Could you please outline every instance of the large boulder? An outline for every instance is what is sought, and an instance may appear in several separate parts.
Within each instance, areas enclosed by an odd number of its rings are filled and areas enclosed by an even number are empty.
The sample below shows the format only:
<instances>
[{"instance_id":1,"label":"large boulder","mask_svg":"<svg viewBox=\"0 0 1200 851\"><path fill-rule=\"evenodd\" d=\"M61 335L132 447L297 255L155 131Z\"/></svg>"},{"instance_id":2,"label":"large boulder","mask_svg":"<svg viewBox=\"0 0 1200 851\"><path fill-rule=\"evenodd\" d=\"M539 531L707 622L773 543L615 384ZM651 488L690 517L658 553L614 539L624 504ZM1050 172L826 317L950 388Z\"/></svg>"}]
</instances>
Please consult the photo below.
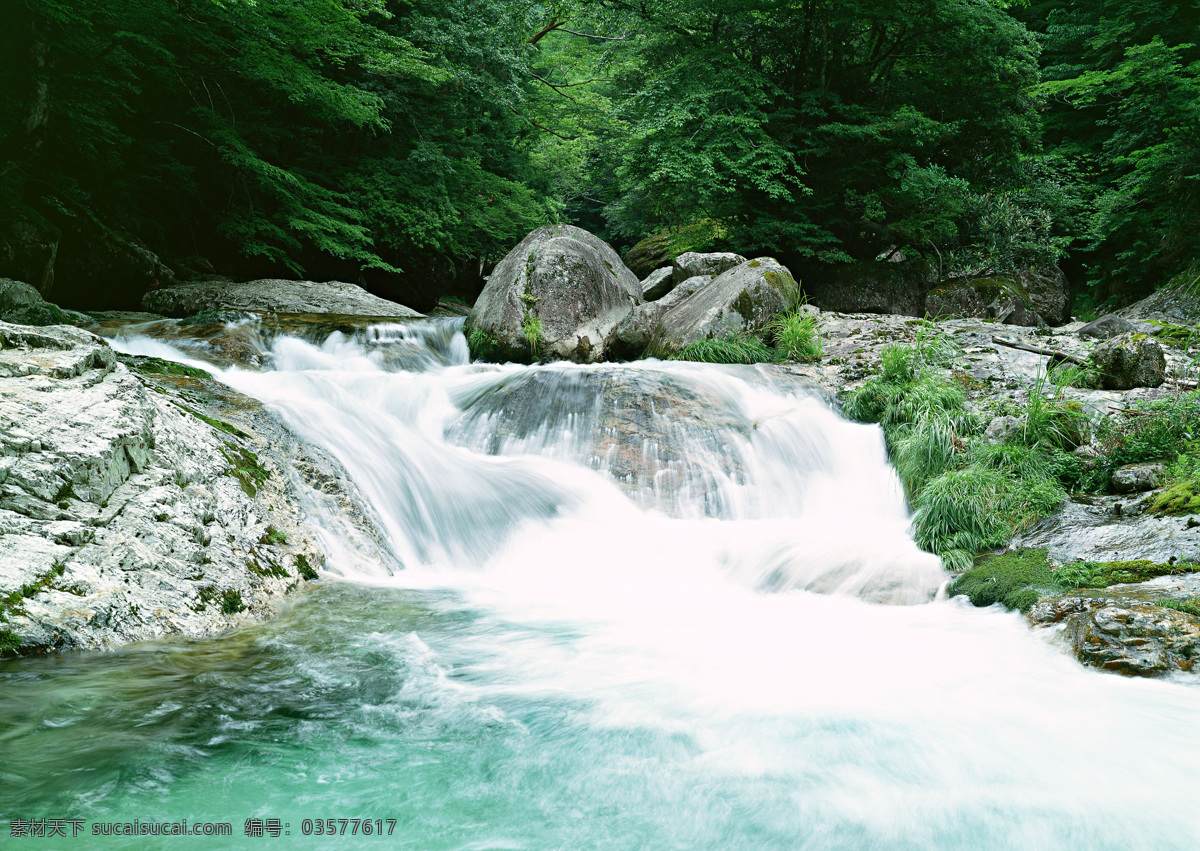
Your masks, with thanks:
<instances>
[{"instance_id":1,"label":"large boulder","mask_svg":"<svg viewBox=\"0 0 1200 851\"><path fill-rule=\"evenodd\" d=\"M788 269L770 257L745 262L719 275L696 291L671 306L663 315L649 348L657 355L673 355L690 343L705 339L713 339L762 330L775 315L787 309L798 293L798 285Z\"/></svg>"},{"instance_id":2,"label":"large boulder","mask_svg":"<svg viewBox=\"0 0 1200 851\"><path fill-rule=\"evenodd\" d=\"M672 275L674 283L678 284L690 278L701 276L715 277L747 261L742 255L727 252L709 253L686 252L675 258L672 264Z\"/></svg>"},{"instance_id":3,"label":"large boulder","mask_svg":"<svg viewBox=\"0 0 1200 851\"><path fill-rule=\"evenodd\" d=\"M1113 314L1108 314L1086 324L1077 331L1079 336L1105 340L1122 334L1135 332L1137 328L1134 323L1123 317Z\"/></svg>"},{"instance_id":4,"label":"large boulder","mask_svg":"<svg viewBox=\"0 0 1200 851\"><path fill-rule=\"evenodd\" d=\"M236 310L295 314L314 313L392 317L416 317L421 315L410 308L373 295L358 285L344 282L317 282L268 279L236 283L221 279L181 283L147 292L141 301L145 310L167 316L181 318L203 312Z\"/></svg>"},{"instance_id":5,"label":"large boulder","mask_svg":"<svg viewBox=\"0 0 1200 851\"><path fill-rule=\"evenodd\" d=\"M61 237L60 230L34 210L24 205L13 205L0 210L0 275L28 282L44 297L48 297L53 289L55 281L55 263Z\"/></svg>"},{"instance_id":6,"label":"large boulder","mask_svg":"<svg viewBox=\"0 0 1200 851\"><path fill-rule=\"evenodd\" d=\"M1157 341L1142 334L1122 334L1098 345L1091 355L1090 360L1100 378L1103 388L1109 390L1128 390L1139 387L1157 387L1163 384L1166 376L1166 360L1164 352Z\"/></svg>"},{"instance_id":7,"label":"large boulder","mask_svg":"<svg viewBox=\"0 0 1200 851\"><path fill-rule=\"evenodd\" d=\"M636 306L643 303L641 284L609 245L583 229L567 225L553 225L534 230L498 264L465 323L474 358L496 361L569 360L585 363L599 361L605 357L605 343L616 326Z\"/></svg>"},{"instance_id":8,"label":"large boulder","mask_svg":"<svg viewBox=\"0 0 1200 851\"><path fill-rule=\"evenodd\" d=\"M719 247L724 242L725 228L714 220L704 219L676 229L665 230L642 239L625 253L625 265L642 280L657 268L670 267L674 258L686 252L703 251Z\"/></svg>"},{"instance_id":9,"label":"large boulder","mask_svg":"<svg viewBox=\"0 0 1200 851\"><path fill-rule=\"evenodd\" d=\"M929 316L944 318L977 318L993 320L1001 323L1034 328L1042 323L1028 295L1012 279L1005 277L987 277L983 278L959 278L948 280L931 289L926 295L925 310Z\"/></svg>"},{"instance_id":10,"label":"large boulder","mask_svg":"<svg viewBox=\"0 0 1200 851\"><path fill-rule=\"evenodd\" d=\"M1069 287L1064 274L1059 267L1053 266L1045 270L1022 269L1016 273L1014 282L1026 296L1037 314L1047 325L1056 326L1071 322L1070 309L1071 303Z\"/></svg>"},{"instance_id":11,"label":"large boulder","mask_svg":"<svg viewBox=\"0 0 1200 851\"><path fill-rule=\"evenodd\" d=\"M808 302L824 311L847 313L866 313L895 314L919 317L925 316L925 294L937 282L937 269L921 259L909 259L901 262L876 260L862 261L834 266L821 265L802 270Z\"/></svg>"}]
</instances>

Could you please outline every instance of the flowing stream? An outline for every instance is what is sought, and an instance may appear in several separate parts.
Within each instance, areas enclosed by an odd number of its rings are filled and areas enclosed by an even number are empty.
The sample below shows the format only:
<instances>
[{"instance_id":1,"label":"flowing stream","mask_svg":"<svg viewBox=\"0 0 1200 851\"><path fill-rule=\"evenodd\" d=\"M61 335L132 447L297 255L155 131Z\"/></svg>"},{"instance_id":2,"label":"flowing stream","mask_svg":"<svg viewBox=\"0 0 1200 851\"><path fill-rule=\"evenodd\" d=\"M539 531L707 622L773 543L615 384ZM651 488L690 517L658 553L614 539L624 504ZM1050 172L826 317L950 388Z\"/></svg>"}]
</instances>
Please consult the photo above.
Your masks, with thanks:
<instances>
[{"instance_id":1,"label":"flowing stream","mask_svg":"<svg viewBox=\"0 0 1200 851\"><path fill-rule=\"evenodd\" d=\"M650 362L631 365L472 366L456 319L378 325L361 333L264 337L268 371L221 370L220 380L276 409L298 434L336 456L376 511L394 558L380 564L339 534L337 518L312 516L330 556L326 581L309 586L275 621L207 640L147 642L115 652L0 662L0 822L18 815L124 821L232 821L234 839L78 840L80 847L258 847L272 840L242 837L245 818L278 818L290 829L289 846L509 849L1200 848L1200 690L1194 680L1130 680L1085 669L1017 615L938 598L941 565L911 543L903 494L877 429L843 422L819 391L777 369ZM305 837L304 819L395 819L392 836ZM115 343L127 351L188 360L187 349L134 335Z\"/></svg>"}]
</instances>

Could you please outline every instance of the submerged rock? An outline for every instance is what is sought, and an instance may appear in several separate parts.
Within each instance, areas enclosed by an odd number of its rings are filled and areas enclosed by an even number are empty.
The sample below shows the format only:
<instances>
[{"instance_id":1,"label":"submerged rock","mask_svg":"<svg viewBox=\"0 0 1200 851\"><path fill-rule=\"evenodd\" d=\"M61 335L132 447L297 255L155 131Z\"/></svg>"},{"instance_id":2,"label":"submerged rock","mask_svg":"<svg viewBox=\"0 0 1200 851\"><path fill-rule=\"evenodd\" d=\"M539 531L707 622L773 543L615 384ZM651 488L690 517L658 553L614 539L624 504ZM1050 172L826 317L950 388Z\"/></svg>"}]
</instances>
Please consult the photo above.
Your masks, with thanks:
<instances>
[{"instance_id":1,"label":"submerged rock","mask_svg":"<svg viewBox=\"0 0 1200 851\"><path fill-rule=\"evenodd\" d=\"M358 285L339 281L320 282L267 279L237 283L216 279L181 283L147 292L141 301L145 310L162 315L179 318L189 317L204 311L244 311L301 314L319 313L390 317L420 317L419 313L407 307L371 294Z\"/></svg>"},{"instance_id":2,"label":"submerged rock","mask_svg":"<svg viewBox=\"0 0 1200 851\"><path fill-rule=\"evenodd\" d=\"M608 244L576 226L545 226L532 232L498 264L467 319L468 336L474 358L492 361L570 360L585 364L604 359L606 342L616 325L637 305L643 303L642 285Z\"/></svg>"},{"instance_id":3,"label":"submerged rock","mask_svg":"<svg viewBox=\"0 0 1200 851\"><path fill-rule=\"evenodd\" d=\"M325 558L322 547L302 522L304 502L346 498L346 489L326 490L341 472L335 462L304 447L257 404L211 381L203 372L176 366L143 369L144 361L133 359L131 370L100 337L68 326L34 329L0 323L0 592L0 636L8 651L39 652L70 648L101 649L165 634L203 635L270 615L279 597L315 577ZM358 534L370 538L369 523Z\"/></svg>"}]
</instances>

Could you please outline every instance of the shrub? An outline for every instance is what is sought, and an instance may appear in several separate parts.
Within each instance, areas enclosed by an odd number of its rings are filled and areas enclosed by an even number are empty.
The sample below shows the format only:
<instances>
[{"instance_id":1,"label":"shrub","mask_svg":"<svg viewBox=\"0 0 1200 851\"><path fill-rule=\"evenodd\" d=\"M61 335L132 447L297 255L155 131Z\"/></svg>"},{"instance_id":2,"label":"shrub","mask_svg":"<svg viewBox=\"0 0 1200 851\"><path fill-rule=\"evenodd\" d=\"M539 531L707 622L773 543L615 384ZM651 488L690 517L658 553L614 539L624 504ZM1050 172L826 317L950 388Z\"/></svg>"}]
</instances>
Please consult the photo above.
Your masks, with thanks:
<instances>
[{"instance_id":1,"label":"shrub","mask_svg":"<svg viewBox=\"0 0 1200 851\"><path fill-rule=\"evenodd\" d=\"M774 340L777 360L807 363L819 361L823 354L823 348L818 331L816 317L796 312L788 312L777 316L767 327L768 332Z\"/></svg>"},{"instance_id":2,"label":"shrub","mask_svg":"<svg viewBox=\"0 0 1200 851\"><path fill-rule=\"evenodd\" d=\"M723 364L750 364L770 362L774 360L774 355L761 339L749 335L734 335L727 338L699 340L685 346L669 359L675 360Z\"/></svg>"}]
</instances>

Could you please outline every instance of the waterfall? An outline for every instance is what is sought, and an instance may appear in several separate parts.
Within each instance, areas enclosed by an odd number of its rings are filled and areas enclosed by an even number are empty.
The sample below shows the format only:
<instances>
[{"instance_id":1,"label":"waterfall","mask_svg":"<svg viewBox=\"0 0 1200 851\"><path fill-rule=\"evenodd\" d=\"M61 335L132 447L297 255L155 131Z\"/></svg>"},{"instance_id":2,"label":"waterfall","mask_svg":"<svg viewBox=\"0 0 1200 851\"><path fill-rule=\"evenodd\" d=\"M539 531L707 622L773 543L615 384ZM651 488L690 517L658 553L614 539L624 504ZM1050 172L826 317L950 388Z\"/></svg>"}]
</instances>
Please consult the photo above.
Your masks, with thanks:
<instances>
[{"instance_id":1,"label":"waterfall","mask_svg":"<svg viewBox=\"0 0 1200 851\"><path fill-rule=\"evenodd\" d=\"M912 545L904 497L877 429L842 421L823 392L785 369L681 364L495 366L469 363L459 320L290 327L281 322L233 324L225 341L136 328L113 340L118 349L205 364L235 341L254 369L227 365L217 377L271 407L303 438L337 457L372 506L395 558L386 564L338 547L338 520L318 501L309 510L331 553L325 582L311 583L275 621L208 641L149 644L100 657L0 664L0 772L9 784L8 815L52 810L96 819L281 817L300 847L325 847L297 832L308 818L395 819L393 843L416 848L1194 848L1200 835L1200 692L1193 679L1129 680L1086 669L1016 614L933 597L944 575L937 560ZM379 848L386 838L343 836L338 846Z\"/></svg>"}]
</instances>

